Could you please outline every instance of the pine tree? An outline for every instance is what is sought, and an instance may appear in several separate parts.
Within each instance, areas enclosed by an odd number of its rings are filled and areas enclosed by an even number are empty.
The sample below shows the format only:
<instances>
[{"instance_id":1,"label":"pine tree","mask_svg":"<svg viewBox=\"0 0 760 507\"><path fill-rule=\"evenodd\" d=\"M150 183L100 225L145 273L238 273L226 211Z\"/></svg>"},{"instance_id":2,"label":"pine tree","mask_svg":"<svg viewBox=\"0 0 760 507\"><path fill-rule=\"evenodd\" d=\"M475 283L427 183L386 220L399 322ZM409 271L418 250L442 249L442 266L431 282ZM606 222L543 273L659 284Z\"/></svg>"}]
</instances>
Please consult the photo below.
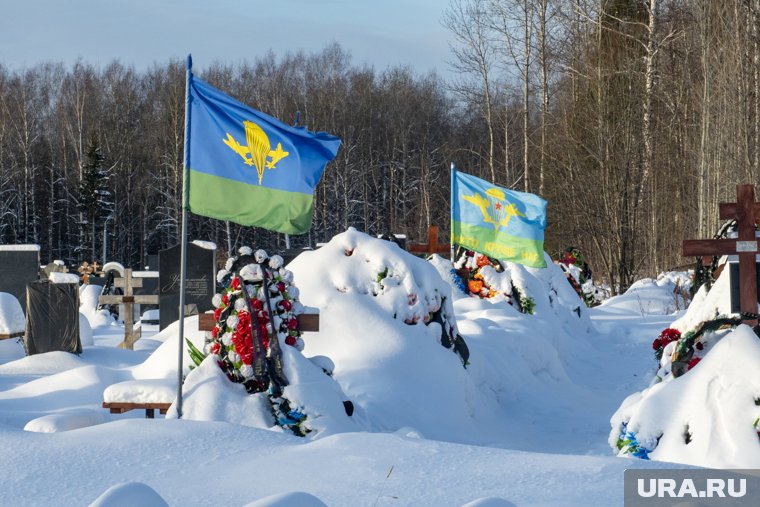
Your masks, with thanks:
<instances>
[{"instance_id":1,"label":"pine tree","mask_svg":"<svg viewBox=\"0 0 760 507\"><path fill-rule=\"evenodd\" d=\"M113 212L112 194L108 187L110 176L108 169L104 167L105 158L101 152L97 137L93 136L88 148L85 163L83 167L79 191L78 207L81 218L80 222L82 243L79 250L83 249L86 238L90 240L91 250L91 261L96 259L96 235L97 226Z\"/></svg>"}]
</instances>

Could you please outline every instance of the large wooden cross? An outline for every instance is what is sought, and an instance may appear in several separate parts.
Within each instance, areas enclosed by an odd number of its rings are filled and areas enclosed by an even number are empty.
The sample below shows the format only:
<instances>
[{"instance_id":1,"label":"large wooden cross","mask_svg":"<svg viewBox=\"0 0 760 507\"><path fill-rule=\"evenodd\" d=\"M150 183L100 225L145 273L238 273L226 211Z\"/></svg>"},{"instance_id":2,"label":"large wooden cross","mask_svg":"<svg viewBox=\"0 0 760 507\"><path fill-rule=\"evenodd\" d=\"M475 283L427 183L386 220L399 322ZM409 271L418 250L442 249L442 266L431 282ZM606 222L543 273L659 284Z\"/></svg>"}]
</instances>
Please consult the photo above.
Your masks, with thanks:
<instances>
[{"instance_id":1,"label":"large wooden cross","mask_svg":"<svg viewBox=\"0 0 760 507\"><path fill-rule=\"evenodd\" d=\"M436 253L448 256L450 253L450 245L446 244L438 244L438 226L430 226L428 229L428 244L410 244L408 248L409 252L417 254L426 254L431 255Z\"/></svg>"},{"instance_id":2,"label":"large wooden cross","mask_svg":"<svg viewBox=\"0 0 760 507\"><path fill-rule=\"evenodd\" d=\"M738 239L698 240L683 240L683 256L739 255L739 274L740 312L744 315L743 322L748 325L753 326L757 325L758 301L756 263L756 256L758 252L758 243L755 233L755 222L760 216L760 203L755 203L754 189L753 185L737 185L737 203L720 203L719 207L720 219L736 219L738 226Z\"/></svg>"},{"instance_id":3,"label":"large wooden cross","mask_svg":"<svg viewBox=\"0 0 760 507\"><path fill-rule=\"evenodd\" d=\"M119 348L132 350L135 342L139 340L141 336L141 328L134 328L134 304L146 304L159 305L159 297L156 295L134 295L133 288L142 288L143 279L139 277L132 277L132 269L126 269L124 278L114 278L114 287L124 289L124 295L104 295L99 297L99 304L124 304L124 317L125 337Z\"/></svg>"}]
</instances>

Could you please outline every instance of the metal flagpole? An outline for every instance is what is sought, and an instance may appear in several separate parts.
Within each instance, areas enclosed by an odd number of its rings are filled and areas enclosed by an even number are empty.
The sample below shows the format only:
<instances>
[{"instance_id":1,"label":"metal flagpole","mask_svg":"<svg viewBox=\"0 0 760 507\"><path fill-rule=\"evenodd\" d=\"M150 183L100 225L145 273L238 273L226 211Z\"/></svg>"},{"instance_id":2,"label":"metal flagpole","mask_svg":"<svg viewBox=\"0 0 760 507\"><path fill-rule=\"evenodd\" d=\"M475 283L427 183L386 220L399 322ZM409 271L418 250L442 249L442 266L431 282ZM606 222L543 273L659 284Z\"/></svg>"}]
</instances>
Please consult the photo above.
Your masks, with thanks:
<instances>
[{"instance_id":1,"label":"metal flagpole","mask_svg":"<svg viewBox=\"0 0 760 507\"><path fill-rule=\"evenodd\" d=\"M450 201L450 223L451 221L450 230L450 260L452 263L454 262L455 250L453 234L453 207L455 196L454 192L455 172L455 165L452 161L451 165L450 176L450 190L451 194Z\"/></svg>"},{"instance_id":2,"label":"metal flagpole","mask_svg":"<svg viewBox=\"0 0 760 507\"><path fill-rule=\"evenodd\" d=\"M189 152L190 133L189 129L190 121L190 90L192 75L192 58L189 54L187 58L186 83L184 140L183 178L182 193L181 227L180 284L179 307L178 352L177 395L176 405L178 418L182 419L182 395L184 347L185 290L186 280L187 221L188 193L187 170L187 164Z\"/></svg>"}]
</instances>

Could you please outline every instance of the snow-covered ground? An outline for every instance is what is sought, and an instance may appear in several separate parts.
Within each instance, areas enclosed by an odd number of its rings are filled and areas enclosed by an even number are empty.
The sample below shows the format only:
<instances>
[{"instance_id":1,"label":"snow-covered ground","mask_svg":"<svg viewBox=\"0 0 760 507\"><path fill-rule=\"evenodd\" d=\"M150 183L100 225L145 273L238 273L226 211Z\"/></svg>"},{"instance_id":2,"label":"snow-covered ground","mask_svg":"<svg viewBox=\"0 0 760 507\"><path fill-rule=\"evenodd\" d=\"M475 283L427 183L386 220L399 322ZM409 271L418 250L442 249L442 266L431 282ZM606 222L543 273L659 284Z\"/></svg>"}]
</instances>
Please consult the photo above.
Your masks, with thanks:
<instances>
[{"instance_id":1,"label":"snow-covered ground","mask_svg":"<svg viewBox=\"0 0 760 507\"><path fill-rule=\"evenodd\" d=\"M133 352L117 349L122 328L95 310L91 294L82 292L82 312L92 325L93 341L80 356L59 352L26 357L16 340L0 341L0 454L5 468L0 480L0 505L111 505L212 505L449 506L478 505L506 506L623 505L623 472L626 468L683 466L614 456L608 444L611 417L630 394L648 388L657 370L651 341L682 314L672 313L680 304L668 282L649 281L595 309L585 309L556 265L541 270L506 264L508 281L536 303L533 315L519 312L503 300L495 303L463 295L449 279L451 264L439 258L431 262L411 257L395 245L349 230L318 250L301 255L291 265L303 304L320 309L320 332L304 334L304 355L292 347L282 347L290 384L284 392L303 409L312 432L304 439L270 428L260 397L246 395L240 385L228 383L213 363L208 361L187 376L184 418L144 419L138 411L113 416L101 407L105 390L125 381L127 387L165 385L176 378L177 324L161 332L147 325ZM441 327L453 326L466 341L470 354L465 368L460 354L441 345ZM197 330L197 316L185 320L186 336L202 349L204 335ZM326 375L307 357L328 356L334 365L332 378ZM443 323L426 323L430 314L442 309ZM350 399L356 411L348 418L341 401Z\"/></svg>"}]
</instances>

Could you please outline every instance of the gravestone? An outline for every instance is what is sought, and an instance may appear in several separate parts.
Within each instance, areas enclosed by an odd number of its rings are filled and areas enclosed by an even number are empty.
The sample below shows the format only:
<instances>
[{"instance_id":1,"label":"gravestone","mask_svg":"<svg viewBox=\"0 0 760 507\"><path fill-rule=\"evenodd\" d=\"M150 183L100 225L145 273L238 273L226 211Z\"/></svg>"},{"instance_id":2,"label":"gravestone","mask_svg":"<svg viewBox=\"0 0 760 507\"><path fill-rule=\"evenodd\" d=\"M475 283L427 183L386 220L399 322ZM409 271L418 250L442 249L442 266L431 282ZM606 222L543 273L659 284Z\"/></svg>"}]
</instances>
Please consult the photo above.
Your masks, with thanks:
<instances>
[{"instance_id":1,"label":"gravestone","mask_svg":"<svg viewBox=\"0 0 760 507\"><path fill-rule=\"evenodd\" d=\"M28 283L38 280L40 271L40 247L36 245L0 245L0 292L5 292L11 294L18 299L22 307L26 312L26 287Z\"/></svg>"},{"instance_id":2,"label":"gravestone","mask_svg":"<svg viewBox=\"0 0 760 507\"><path fill-rule=\"evenodd\" d=\"M147 259L147 270L154 271L158 271L159 269L159 258L158 254L148 254Z\"/></svg>"},{"instance_id":3,"label":"gravestone","mask_svg":"<svg viewBox=\"0 0 760 507\"><path fill-rule=\"evenodd\" d=\"M216 291L215 249L203 247L193 243L188 243L187 248L186 271L185 316L206 312L213 309L212 299ZM180 262L181 248L179 244L171 248L159 252L159 324L161 331L179 319L180 279Z\"/></svg>"},{"instance_id":4,"label":"gravestone","mask_svg":"<svg viewBox=\"0 0 760 507\"><path fill-rule=\"evenodd\" d=\"M27 355L56 351L64 351L78 354L82 352L82 348L79 332L79 298L78 283L54 283L48 280L41 280L28 283L26 287L26 331L24 340Z\"/></svg>"},{"instance_id":5,"label":"gravestone","mask_svg":"<svg viewBox=\"0 0 760 507\"><path fill-rule=\"evenodd\" d=\"M159 296L159 272L157 271L133 271L132 276L136 278L142 278L142 286L134 288L134 295L144 295ZM158 309L158 305L142 304L139 308L140 316L144 311Z\"/></svg>"}]
</instances>

